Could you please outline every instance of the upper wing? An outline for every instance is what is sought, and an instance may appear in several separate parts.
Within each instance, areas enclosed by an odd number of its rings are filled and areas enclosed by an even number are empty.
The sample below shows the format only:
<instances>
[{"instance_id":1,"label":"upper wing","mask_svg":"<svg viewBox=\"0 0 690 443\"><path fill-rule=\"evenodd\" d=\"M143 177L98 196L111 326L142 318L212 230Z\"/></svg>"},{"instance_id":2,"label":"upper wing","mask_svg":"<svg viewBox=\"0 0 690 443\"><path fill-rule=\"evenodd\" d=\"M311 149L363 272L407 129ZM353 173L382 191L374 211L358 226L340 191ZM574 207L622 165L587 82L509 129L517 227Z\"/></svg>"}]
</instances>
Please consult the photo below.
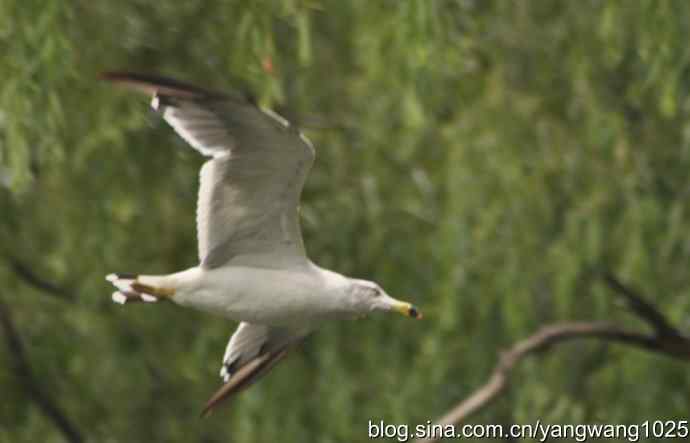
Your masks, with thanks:
<instances>
[{"instance_id":1,"label":"upper wing","mask_svg":"<svg viewBox=\"0 0 690 443\"><path fill-rule=\"evenodd\" d=\"M231 261L236 264L270 267L280 267L305 262L306 258L299 223L298 206L302 188L314 159L314 151L307 139L280 117L268 111L261 110L245 97L214 92L166 78L128 73L105 73L104 78L153 94L152 105L186 142L204 155L212 158L201 168L197 215L199 258L202 266L208 268L220 267Z\"/></svg>"},{"instance_id":2,"label":"upper wing","mask_svg":"<svg viewBox=\"0 0 690 443\"><path fill-rule=\"evenodd\" d=\"M290 330L242 322L231 337L228 344L224 355L220 374L225 384L213 394L207 403L202 414L206 414L225 399L249 386L265 374L286 355L290 347L303 338L305 334L298 334Z\"/></svg>"}]
</instances>

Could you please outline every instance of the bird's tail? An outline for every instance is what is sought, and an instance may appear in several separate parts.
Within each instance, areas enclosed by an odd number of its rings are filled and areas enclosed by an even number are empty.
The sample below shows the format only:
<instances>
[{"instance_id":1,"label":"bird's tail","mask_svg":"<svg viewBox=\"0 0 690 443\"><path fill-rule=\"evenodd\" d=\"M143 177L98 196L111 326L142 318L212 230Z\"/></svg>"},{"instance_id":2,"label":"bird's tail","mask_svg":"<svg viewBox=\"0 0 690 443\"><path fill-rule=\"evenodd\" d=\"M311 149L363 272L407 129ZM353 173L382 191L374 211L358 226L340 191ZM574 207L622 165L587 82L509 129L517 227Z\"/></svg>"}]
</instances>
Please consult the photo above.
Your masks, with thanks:
<instances>
[{"instance_id":1,"label":"bird's tail","mask_svg":"<svg viewBox=\"0 0 690 443\"><path fill-rule=\"evenodd\" d=\"M120 304L124 304L130 302L156 302L162 299L168 299L175 294L175 289L169 285L167 276L147 276L128 274L109 274L105 279L111 283L118 289L112 295L113 302Z\"/></svg>"}]
</instances>

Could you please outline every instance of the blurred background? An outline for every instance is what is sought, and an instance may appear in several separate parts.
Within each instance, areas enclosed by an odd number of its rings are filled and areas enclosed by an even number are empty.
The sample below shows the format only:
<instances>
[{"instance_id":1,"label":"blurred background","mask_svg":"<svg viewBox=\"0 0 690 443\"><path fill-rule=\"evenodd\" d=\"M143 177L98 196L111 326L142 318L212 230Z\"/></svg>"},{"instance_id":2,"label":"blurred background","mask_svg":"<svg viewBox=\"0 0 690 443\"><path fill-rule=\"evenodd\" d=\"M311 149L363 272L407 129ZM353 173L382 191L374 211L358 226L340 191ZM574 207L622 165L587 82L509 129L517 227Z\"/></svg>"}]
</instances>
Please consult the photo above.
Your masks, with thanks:
<instances>
[{"instance_id":1,"label":"blurred background","mask_svg":"<svg viewBox=\"0 0 690 443\"><path fill-rule=\"evenodd\" d=\"M85 441L104 442L343 442L366 441L367 420L414 424L438 417L488 379L500 351L547 323L574 320L612 320L636 330L646 327L619 305L591 269L607 268L644 293L677 327L690 328L690 3L675 1L352 1L75 1L1 0L0 13L0 304L5 327L0 345L0 442L60 442L65 440L43 403L47 397ZM224 348L235 324L168 304L114 306L104 276L111 272L167 273L196 265L195 208L200 157L149 109L147 99L96 80L99 72L113 68L165 74L217 89L244 89L302 126L317 148L317 159L303 195L302 220L307 251L316 263L347 275L376 280L391 294L415 302L426 315L422 322L382 316L325 327L258 384L236 398L229 408L201 421L200 408L221 380L217 376ZM681 362L630 348L596 342L575 342L520 364L509 392L472 419L474 423L637 423L652 419L686 418L690 405L690 369Z\"/></svg>"}]
</instances>

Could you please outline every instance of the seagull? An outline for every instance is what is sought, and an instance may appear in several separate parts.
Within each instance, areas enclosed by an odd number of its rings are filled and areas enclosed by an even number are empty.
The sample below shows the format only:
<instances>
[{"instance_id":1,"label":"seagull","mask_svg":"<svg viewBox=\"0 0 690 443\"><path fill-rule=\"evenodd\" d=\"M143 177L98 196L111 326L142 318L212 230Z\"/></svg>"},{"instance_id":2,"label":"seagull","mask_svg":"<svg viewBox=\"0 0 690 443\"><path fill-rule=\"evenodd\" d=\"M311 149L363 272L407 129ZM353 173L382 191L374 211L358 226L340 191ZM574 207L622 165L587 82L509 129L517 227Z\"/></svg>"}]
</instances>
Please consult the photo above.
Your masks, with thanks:
<instances>
[{"instance_id":1,"label":"seagull","mask_svg":"<svg viewBox=\"0 0 690 443\"><path fill-rule=\"evenodd\" d=\"M226 347L219 372L224 384L210 397L201 414L206 415L222 401L248 387L264 375L303 339L322 325L332 320L361 318L374 311L396 312L411 318L422 318L422 313L411 304L391 297L377 283L348 277L317 266L306 255L299 223L299 205L301 192L315 157L314 147L299 130L274 112L259 107L253 99L242 94L217 92L165 77L127 72L104 72L102 79L146 93L152 97L151 106L192 148L209 158L201 168L196 218L199 266L166 275L110 274L105 278L117 288L111 299L117 303L167 301L239 322Z\"/></svg>"}]
</instances>

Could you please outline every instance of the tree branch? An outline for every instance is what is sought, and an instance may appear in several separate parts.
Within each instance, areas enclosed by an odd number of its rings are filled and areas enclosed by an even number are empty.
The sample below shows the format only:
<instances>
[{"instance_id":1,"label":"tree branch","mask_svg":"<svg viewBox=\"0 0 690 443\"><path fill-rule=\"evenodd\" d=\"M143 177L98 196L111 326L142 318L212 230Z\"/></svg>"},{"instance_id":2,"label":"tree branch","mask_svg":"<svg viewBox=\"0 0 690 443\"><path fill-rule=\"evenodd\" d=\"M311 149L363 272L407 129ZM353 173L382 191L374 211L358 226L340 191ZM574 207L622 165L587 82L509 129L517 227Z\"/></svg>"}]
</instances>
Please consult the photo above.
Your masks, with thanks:
<instances>
[{"instance_id":1,"label":"tree branch","mask_svg":"<svg viewBox=\"0 0 690 443\"><path fill-rule=\"evenodd\" d=\"M605 271L602 277L608 286L624 298L632 311L641 318L643 319L660 335L671 336L679 334L670 324L663 315L647 302L643 298L638 292L624 284L615 276L612 273Z\"/></svg>"},{"instance_id":2,"label":"tree branch","mask_svg":"<svg viewBox=\"0 0 690 443\"><path fill-rule=\"evenodd\" d=\"M481 410L502 394L509 386L509 378L512 370L526 357L544 351L553 346L566 341L578 339L597 339L636 347L690 362L690 339L672 326L662 314L635 291L623 284L612 273L604 273L603 277L605 282L622 297L633 313L649 324L655 332L650 334L629 331L611 323L599 322L580 322L562 323L543 327L529 337L516 343L507 351L502 353L488 381L440 418L433 423L442 426L459 423ZM417 443L437 441L441 436L416 439Z\"/></svg>"},{"instance_id":3,"label":"tree branch","mask_svg":"<svg viewBox=\"0 0 690 443\"><path fill-rule=\"evenodd\" d=\"M84 441L81 434L70 420L46 392L40 386L33 373L22 342L12 320L8 307L0 300L0 322L13 366L13 371L22 384L29 395L44 415L55 424L66 440L72 443L80 443Z\"/></svg>"},{"instance_id":4,"label":"tree branch","mask_svg":"<svg viewBox=\"0 0 690 443\"><path fill-rule=\"evenodd\" d=\"M31 286L47 294L67 300L73 300L73 294L66 288L46 280L34 273L30 267L26 265L17 258L8 255L7 260L11 268L20 279Z\"/></svg>"}]
</instances>

